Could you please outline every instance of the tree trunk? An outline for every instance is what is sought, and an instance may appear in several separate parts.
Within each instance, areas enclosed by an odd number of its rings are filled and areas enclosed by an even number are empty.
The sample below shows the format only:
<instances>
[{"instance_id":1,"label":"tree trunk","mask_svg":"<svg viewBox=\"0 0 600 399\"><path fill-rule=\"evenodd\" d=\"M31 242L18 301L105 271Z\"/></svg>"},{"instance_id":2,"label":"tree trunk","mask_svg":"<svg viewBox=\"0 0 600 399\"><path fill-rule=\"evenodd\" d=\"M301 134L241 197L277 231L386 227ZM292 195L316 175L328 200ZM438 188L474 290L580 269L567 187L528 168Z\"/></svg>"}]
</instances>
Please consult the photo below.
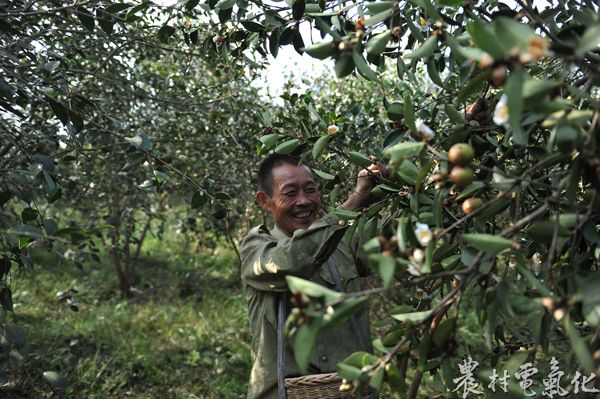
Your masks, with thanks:
<instances>
[{"instance_id":1,"label":"tree trunk","mask_svg":"<svg viewBox=\"0 0 600 399\"><path fill-rule=\"evenodd\" d=\"M127 277L122 269L120 252L119 247L120 234L119 229L120 225L119 220L117 215L114 233L112 237L112 245L109 251L110 258L115 268L118 279L119 284L119 288L123 297L131 297L130 285Z\"/></svg>"}]
</instances>

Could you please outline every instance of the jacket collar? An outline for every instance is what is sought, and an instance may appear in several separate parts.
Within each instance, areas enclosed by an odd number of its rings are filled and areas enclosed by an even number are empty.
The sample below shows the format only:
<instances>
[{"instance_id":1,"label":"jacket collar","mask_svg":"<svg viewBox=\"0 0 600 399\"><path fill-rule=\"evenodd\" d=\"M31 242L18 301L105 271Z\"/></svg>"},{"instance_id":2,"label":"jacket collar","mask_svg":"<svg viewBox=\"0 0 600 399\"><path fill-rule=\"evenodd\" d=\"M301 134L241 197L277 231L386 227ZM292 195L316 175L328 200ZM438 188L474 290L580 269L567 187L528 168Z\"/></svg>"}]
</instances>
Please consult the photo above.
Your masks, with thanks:
<instances>
[{"instance_id":1,"label":"jacket collar","mask_svg":"<svg viewBox=\"0 0 600 399\"><path fill-rule=\"evenodd\" d=\"M271 235L279 240L280 239L285 239L290 238L285 233L280 230L276 224L275 224L273 228L270 231Z\"/></svg>"}]
</instances>

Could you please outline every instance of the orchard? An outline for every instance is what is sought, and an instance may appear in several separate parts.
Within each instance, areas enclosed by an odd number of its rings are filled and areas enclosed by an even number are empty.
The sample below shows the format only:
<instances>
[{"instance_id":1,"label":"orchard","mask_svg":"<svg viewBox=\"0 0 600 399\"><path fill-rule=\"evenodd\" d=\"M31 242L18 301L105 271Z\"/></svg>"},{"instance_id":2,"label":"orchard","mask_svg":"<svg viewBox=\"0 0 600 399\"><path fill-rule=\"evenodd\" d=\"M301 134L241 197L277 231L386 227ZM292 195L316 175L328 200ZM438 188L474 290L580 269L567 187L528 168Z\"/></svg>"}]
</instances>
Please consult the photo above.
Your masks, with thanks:
<instances>
[{"instance_id":1,"label":"orchard","mask_svg":"<svg viewBox=\"0 0 600 399\"><path fill-rule=\"evenodd\" d=\"M0 236L0 290L2 346L18 360L26 331L19 325L11 288L23 270L44 270L34 261L36 251L48 251L65 262L63 267L83 268L87 261L112 267L122 301L132 297L144 276L139 270L148 236L159 237L175 225L181 242L233 248L251 227L266 219L254 202L256 164L271 152L297 155L310 164L321 185L324 209L349 222L344 240L362 239L374 277L373 285L356 294L343 294L295 277L287 277L290 290L305 299L298 305L307 317L287 321L298 365L305 370L319 332L348 318L359 305L369 300L373 315L374 353L356 353L337 366L343 389L358 394L367 385L389 398L558 396L563 393L594 397L600 371L600 124L600 18L598 2L586 0L537 2L484 0L336 1L187 0L170 3L88 1L17 1L0 3ZM278 52L287 46L318 60L335 72L309 81L289 83L278 101L259 92L257 81L267 61L285 63ZM376 203L354 213L339 208L358 171L376 162L385 163L392 173L375 187ZM65 389L61 374L43 376L53 389ZM564 373L554 386L549 381L560 370Z\"/></svg>"}]
</instances>

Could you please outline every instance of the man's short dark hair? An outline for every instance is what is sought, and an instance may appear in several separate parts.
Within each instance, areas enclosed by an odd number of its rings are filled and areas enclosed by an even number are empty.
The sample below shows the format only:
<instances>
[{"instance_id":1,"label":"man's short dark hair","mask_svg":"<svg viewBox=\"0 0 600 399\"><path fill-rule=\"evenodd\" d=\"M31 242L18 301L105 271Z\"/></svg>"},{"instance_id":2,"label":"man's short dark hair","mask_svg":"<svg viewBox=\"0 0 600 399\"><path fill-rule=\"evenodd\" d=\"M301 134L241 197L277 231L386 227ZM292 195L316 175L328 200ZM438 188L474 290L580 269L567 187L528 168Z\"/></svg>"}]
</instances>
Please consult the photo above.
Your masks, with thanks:
<instances>
[{"instance_id":1,"label":"man's short dark hair","mask_svg":"<svg viewBox=\"0 0 600 399\"><path fill-rule=\"evenodd\" d=\"M301 161L300 157L290 155L276 154L272 154L264 160L260 164L257 176L258 180L259 189L270 196L273 194L272 183L273 185L273 179L272 170L276 167L283 164L288 164L296 166L303 164L313 171L305 162Z\"/></svg>"}]
</instances>

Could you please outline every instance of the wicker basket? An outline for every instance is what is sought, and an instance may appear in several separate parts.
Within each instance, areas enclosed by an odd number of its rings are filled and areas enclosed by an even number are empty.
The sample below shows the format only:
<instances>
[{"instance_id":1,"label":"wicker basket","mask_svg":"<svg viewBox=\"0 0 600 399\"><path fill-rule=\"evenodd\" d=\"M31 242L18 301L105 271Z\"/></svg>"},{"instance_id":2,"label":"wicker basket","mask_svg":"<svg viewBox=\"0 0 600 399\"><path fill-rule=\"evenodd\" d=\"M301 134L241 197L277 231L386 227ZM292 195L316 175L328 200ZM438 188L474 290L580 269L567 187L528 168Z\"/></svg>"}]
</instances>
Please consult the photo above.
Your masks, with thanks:
<instances>
[{"instance_id":1,"label":"wicker basket","mask_svg":"<svg viewBox=\"0 0 600 399\"><path fill-rule=\"evenodd\" d=\"M287 399L352 399L356 397L349 391L343 392L339 390L342 380L336 373L325 373L323 374L315 374L285 379L285 384L287 395ZM366 389L363 393L368 394L370 390Z\"/></svg>"}]
</instances>

